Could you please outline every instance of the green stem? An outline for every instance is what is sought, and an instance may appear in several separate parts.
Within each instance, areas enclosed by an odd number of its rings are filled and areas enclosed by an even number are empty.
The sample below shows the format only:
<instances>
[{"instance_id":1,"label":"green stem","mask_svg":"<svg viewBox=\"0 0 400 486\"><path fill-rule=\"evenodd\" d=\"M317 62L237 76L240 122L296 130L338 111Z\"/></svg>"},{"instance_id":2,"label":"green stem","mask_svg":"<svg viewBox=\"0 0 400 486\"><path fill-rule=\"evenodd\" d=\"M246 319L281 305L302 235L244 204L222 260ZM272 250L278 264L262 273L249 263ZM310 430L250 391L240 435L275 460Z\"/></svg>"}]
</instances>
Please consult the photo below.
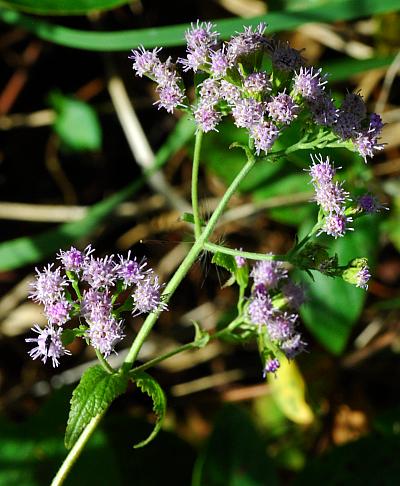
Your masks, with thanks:
<instances>
[{"instance_id":1,"label":"green stem","mask_svg":"<svg viewBox=\"0 0 400 486\"><path fill-rule=\"evenodd\" d=\"M218 252L234 256L241 256L248 259L257 260L266 260L287 261L288 259L286 255L275 255L262 253L250 252L242 251L229 248L208 242L204 243L204 248L214 253Z\"/></svg>"},{"instance_id":2,"label":"green stem","mask_svg":"<svg viewBox=\"0 0 400 486\"><path fill-rule=\"evenodd\" d=\"M93 418L85 428L72 448L58 471L51 484L51 486L61 486L67 477L72 467L80 455L80 454L102 418L105 413L105 411L97 415Z\"/></svg>"},{"instance_id":3,"label":"green stem","mask_svg":"<svg viewBox=\"0 0 400 486\"><path fill-rule=\"evenodd\" d=\"M115 371L101 353L98 349L95 349L96 355L102 367L104 368L107 373L111 374L115 373Z\"/></svg>"},{"instance_id":4,"label":"green stem","mask_svg":"<svg viewBox=\"0 0 400 486\"><path fill-rule=\"evenodd\" d=\"M248 152L247 154L248 160L227 190L210 219L203 232L196 241L187 255L169 282L166 286L162 295L163 301L167 303L203 249L205 243L211 234L227 204L241 182L253 166L255 162L254 157ZM60 486L64 481L81 452L100 421L105 412L103 412L92 419L83 431L79 438L62 464L60 469L54 479L51 486ZM148 315L136 337L121 368L118 373L129 373L145 340L156 322L161 311L157 311Z\"/></svg>"},{"instance_id":5,"label":"green stem","mask_svg":"<svg viewBox=\"0 0 400 486\"><path fill-rule=\"evenodd\" d=\"M199 212L198 197L198 180L200 160L200 156L203 134L201 130L196 131L195 143L192 170L192 175L191 192L192 206L194 221L194 231L196 239L198 239L201 233L201 224Z\"/></svg>"},{"instance_id":6,"label":"green stem","mask_svg":"<svg viewBox=\"0 0 400 486\"><path fill-rule=\"evenodd\" d=\"M132 369L129 373L133 374L137 372L144 371L149 368L154 366L159 363L182 352L192 349L197 348L196 341L194 341L181 346L180 346L169 352L159 356L151 360L150 360L143 364Z\"/></svg>"},{"instance_id":7,"label":"green stem","mask_svg":"<svg viewBox=\"0 0 400 486\"><path fill-rule=\"evenodd\" d=\"M215 227L227 204L241 182L253 166L255 162L254 158L248 151L247 155L248 159L246 163L228 188L206 226L203 232L196 241L187 255L166 286L162 294L163 302L168 303L173 294L203 249L206 242ZM145 340L159 317L160 311L157 311L148 315L136 337L121 368L121 372L125 373L129 372Z\"/></svg>"},{"instance_id":8,"label":"green stem","mask_svg":"<svg viewBox=\"0 0 400 486\"><path fill-rule=\"evenodd\" d=\"M128 374L133 374L137 372L144 371L151 367L152 367L163 361L180 353L193 349L199 348L198 341L195 340L191 342L178 347L173 350L148 361L145 363L132 369ZM238 317L222 330L215 333L209 336L210 340L216 339L222 336L228 332L231 332L235 329L243 322L239 315Z\"/></svg>"}]
</instances>

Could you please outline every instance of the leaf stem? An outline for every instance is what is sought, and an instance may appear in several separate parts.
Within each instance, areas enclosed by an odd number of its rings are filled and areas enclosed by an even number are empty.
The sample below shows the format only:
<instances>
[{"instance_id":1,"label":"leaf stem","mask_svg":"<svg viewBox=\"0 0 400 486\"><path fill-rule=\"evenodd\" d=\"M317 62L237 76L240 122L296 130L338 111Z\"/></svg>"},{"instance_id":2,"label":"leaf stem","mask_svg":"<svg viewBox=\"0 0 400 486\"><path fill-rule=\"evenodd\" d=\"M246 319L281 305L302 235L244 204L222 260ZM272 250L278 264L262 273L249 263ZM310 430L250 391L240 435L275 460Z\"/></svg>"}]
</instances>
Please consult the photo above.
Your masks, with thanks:
<instances>
[{"instance_id":1,"label":"leaf stem","mask_svg":"<svg viewBox=\"0 0 400 486\"><path fill-rule=\"evenodd\" d=\"M95 348L96 355L102 367L104 368L107 373L111 374L115 373L115 371L108 362L103 356L99 350Z\"/></svg>"},{"instance_id":2,"label":"leaf stem","mask_svg":"<svg viewBox=\"0 0 400 486\"><path fill-rule=\"evenodd\" d=\"M219 252L230 255L235 256L241 256L248 259L257 260L266 260L287 261L288 259L286 255L275 255L262 253L250 252L242 251L229 248L219 245L208 242L204 243L204 248L209 251L214 253Z\"/></svg>"}]
</instances>

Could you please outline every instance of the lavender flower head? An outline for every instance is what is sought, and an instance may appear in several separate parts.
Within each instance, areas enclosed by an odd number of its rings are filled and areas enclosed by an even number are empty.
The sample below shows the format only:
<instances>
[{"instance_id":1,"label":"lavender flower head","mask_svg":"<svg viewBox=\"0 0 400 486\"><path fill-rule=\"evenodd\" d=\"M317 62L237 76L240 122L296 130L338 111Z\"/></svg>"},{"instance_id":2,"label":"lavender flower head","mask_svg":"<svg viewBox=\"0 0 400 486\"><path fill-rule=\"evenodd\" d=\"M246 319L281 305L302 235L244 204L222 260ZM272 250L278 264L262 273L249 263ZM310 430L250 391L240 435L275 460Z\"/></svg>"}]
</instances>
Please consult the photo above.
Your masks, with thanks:
<instances>
[{"instance_id":1,"label":"lavender flower head","mask_svg":"<svg viewBox=\"0 0 400 486\"><path fill-rule=\"evenodd\" d=\"M271 122L267 122L265 121L258 124L256 124L250 128L250 137L253 139L255 148L257 155L260 155L261 151L267 153L273 145L280 133L278 128Z\"/></svg>"},{"instance_id":2,"label":"lavender flower head","mask_svg":"<svg viewBox=\"0 0 400 486\"><path fill-rule=\"evenodd\" d=\"M161 293L162 285L159 284L158 277L154 275L149 275L147 278L139 282L132 296L134 303L133 315L135 316L144 313L167 310L168 307L166 303L162 301Z\"/></svg>"},{"instance_id":3,"label":"lavender flower head","mask_svg":"<svg viewBox=\"0 0 400 486\"><path fill-rule=\"evenodd\" d=\"M50 325L43 329L36 325L31 330L38 334L38 336L34 338L28 338L24 340L28 342L36 343L36 345L29 353L33 360L40 358L43 363L46 363L47 359L51 359L53 367L57 367L59 364L59 358L64 355L68 355L72 354L62 345L61 337L62 327L56 328Z\"/></svg>"},{"instance_id":4,"label":"lavender flower head","mask_svg":"<svg viewBox=\"0 0 400 486\"><path fill-rule=\"evenodd\" d=\"M332 213L325 217L325 221L323 226L319 232L318 235L324 232L329 235L336 239L345 235L346 231L353 230L353 228L351 228L347 225L353 221L351 217L348 217L343 214Z\"/></svg>"},{"instance_id":5,"label":"lavender flower head","mask_svg":"<svg viewBox=\"0 0 400 486\"><path fill-rule=\"evenodd\" d=\"M227 45L227 56L231 64L237 63L239 59L258 51L268 44L268 42L264 36L266 25L265 23L260 23L255 29L253 33L253 27L244 27L244 32L239 33L231 38Z\"/></svg>"},{"instance_id":6,"label":"lavender flower head","mask_svg":"<svg viewBox=\"0 0 400 486\"><path fill-rule=\"evenodd\" d=\"M292 335L294 331L297 318L297 314L289 314L285 312L275 314L267 323L267 327L269 336L272 341L281 343L281 342L289 339Z\"/></svg>"},{"instance_id":7,"label":"lavender flower head","mask_svg":"<svg viewBox=\"0 0 400 486\"><path fill-rule=\"evenodd\" d=\"M238 268L241 268L245 266L246 264L246 259L243 257L239 255L236 255L235 257L235 261Z\"/></svg>"},{"instance_id":8,"label":"lavender flower head","mask_svg":"<svg viewBox=\"0 0 400 486\"><path fill-rule=\"evenodd\" d=\"M271 289L277 287L278 283L283 279L287 278L287 270L282 266L282 262L271 260L262 260L256 262L250 274L253 279L256 286L260 284L264 285L267 289Z\"/></svg>"},{"instance_id":9,"label":"lavender flower head","mask_svg":"<svg viewBox=\"0 0 400 486\"><path fill-rule=\"evenodd\" d=\"M271 91L271 83L268 75L264 72L255 72L246 77L243 82L243 85L247 92L251 94L263 94L268 91Z\"/></svg>"},{"instance_id":10,"label":"lavender flower head","mask_svg":"<svg viewBox=\"0 0 400 486\"><path fill-rule=\"evenodd\" d=\"M214 29L215 26L211 23L200 23L198 20L196 25L191 24L191 28L186 31L185 36L187 43L187 58L177 60L182 64L185 71L192 70L196 73L202 66L206 65L209 59L211 50L217 43L219 35Z\"/></svg>"},{"instance_id":11,"label":"lavender flower head","mask_svg":"<svg viewBox=\"0 0 400 486\"><path fill-rule=\"evenodd\" d=\"M314 67L300 67L299 71L295 73L294 79L293 90L295 94L299 94L304 98L309 100L311 99L315 99L321 96L327 82L326 75L321 75L321 69L314 69Z\"/></svg>"},{"instance_id":12,"label":"lavender flower head","mask_svg":"<svg viewBox=\"0 0 400 486\"><path fill-rule=\"evenodd\" d=\"M309 171L311 178L312 183L316 185L321 186L331 182L336 173L336 169L330 161L329 156L324 160L321 154L314 155L310 154L312 161Z\"/></svg>"},{"instance_id":13,"label":"lavender flower head","mask_svg":"<svg viewBox=\"0 0 400 486\"><path fill-rule=\"evenodd\" d=\"M41 271L36 268L36 280L30 284L31 288L29 297L36 302L48 305L53 303L63 298L63 288L68 285L65 276L61 276L61 270L58 266L55 270L51 270L54 264L50 264Z\"/></svg>"},{"instance_id":14,"label":"lavender flower head","mask_svg":"<svg viewBox=\"0 0 400 486\"><path fill-rule=\"evenodd\" d=\"M162 48L156 48L151 51L147 51L142 45L137 49L132 51L132 55L128 58L133 60L132 68L140 78L141 77L152 73L154 69L160 62L158 55Z\"/></svg>"},{"instance_id":15,"label":"lavender flower head","mask_svg":"<svg viewBox=\"0 0 400 486\"><path fill-rule=\"evenodd\" d=\"M234 118L236 126L251 129L255 126L262 123L265 109L263 103L259 102L252 98L243 98L238 100L233 104L232 109L232 114Z\"/></svg>"},{"instance_id":16,"label":"lavender flower head","mask_svg":"<svg viewBox=\"0 0 400 486\"><path fill-rule=\"evenodd\" d=\"M67 271L71 271L77 273L81 271L90 254L94 251L89 244L84 251L77 250L76 248L72 247L67 251L60 250L56 258L59 259L63 265L64 269Z\"/></svg>"},{"instance_id":17,"label":"lavender flower head","mask_svg":"<svg viewBox=\"0 0 400 486\"><path fill-rule=\"evenodd\" d=\"M96 321L90 322L89 328L86 334L90 341L91 346L100 351L100 352L104 357L108 357L114 350L115 345L122 340L125 336L123 332L123 328L122 321L118 321L113 317L107 317L109 318L104 317Z\"/></svg>"},{"instance_id":18,"label":"lavender flower head","mask_svg":"<svg viewBox=\"0 0 400 486\"><path fill-rule=\"evenodd\" d=\"M367 265L366 265L361 268L360 269L356 275L356 286L360 288L362 288L366 290L368 289L368 282L371 277L371 275L369 269Z\"/></svg>"},{"instance_id":19,"label":"lavender flower head","mask_svg":"<svg viewBox=\"0 0 400 486\"><path fill-rule=\"evenodd\" d=\"M65 300L60 300L49 304L45 306L45 314L47 318L49 323L60 326L64 325L70 318L70 312L72 308L72 304Z\"/></svg>"},{"instance_id":20,"label":"lavender flower head","mask_svg":"<svg viewBox=\"0 0 400 486\"><path fill-rule=\"evenodd\" d=\"M114 286L117 278L117 267L114 260L114 255L107 256L103 258L95 258L91 256L86 263L83 270L82 280L88 282L90 286L96 289L110 287Z\"/></svg>"},{"instance_id":21,"label":"lavender flower head","mask_svg":"<svg viewBox=\"0 0 400 486\"><path fill-rule=\"evenodd\" d=\"M134 285L145 278L145 276L152 270L145 270L146 265L147 267L147 262L145 258L138 262L136 257L131 258L131 251L129 251L126 258L121 255L118 255L119 261L116 271L117 277L122 280L125 286L129 286Z\"/></svg>"},{"instance_id":22,"label":"lavender flower head","mask_svg":"<svg viewBox=\"0 0 400 486\"><path fill-rule=\"evenodd\" d=\"M273 312L273 308L271 299L265 291L264 293L255 291L251 299L247 309L248 316L250 320L253 324L259 325L263 325L267 323L271 316Z\"/></svg>"},{"instance_id":23,"label":"lavender flower head","mask_svg":"<svg viewBox=\"0 0 400 486\"><path fill-rule=\"evenodd\" d=\"M296 118L299 111L299 107L294 101L292 97L283 92L273 97L269 103L267 103L267 110L269 115L273 121L278 122L285 124L289 124Z\"/></svg>"}]
</instances>

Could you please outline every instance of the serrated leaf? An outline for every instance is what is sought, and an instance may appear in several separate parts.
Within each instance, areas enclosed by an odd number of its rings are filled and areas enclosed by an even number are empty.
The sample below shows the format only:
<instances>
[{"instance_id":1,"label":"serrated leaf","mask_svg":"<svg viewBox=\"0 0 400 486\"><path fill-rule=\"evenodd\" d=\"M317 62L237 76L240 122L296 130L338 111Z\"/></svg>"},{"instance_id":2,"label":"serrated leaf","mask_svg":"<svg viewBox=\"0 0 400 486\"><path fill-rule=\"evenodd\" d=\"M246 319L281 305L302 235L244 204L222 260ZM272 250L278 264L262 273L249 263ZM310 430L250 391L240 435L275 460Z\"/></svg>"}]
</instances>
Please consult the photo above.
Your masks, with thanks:
<instances>
[{"instance_id":1,"label":"serrated leaf","mask_svg":"<svg viewBox=\"0 0 400 486\"><path fill-rule=\"evenodd\" d=\"M217 252L213 255L212 262L213 263L225 269L231 273L234 274L236 270L236 263L234 257L220 252Z\"/></svg>"},{"instance_id":2,"label":"serrated leaf","mask_svg":"<svg viewBox=\"0 0 400 486\"><path fill-rule=\"evenodd\" d=\"M161 428L162 423L166 412L166 397L161 387L155 379L145 372L136 372L131 375L131 380L140 388L142 392L147 394L153 400L153 410L157 418L155 426L151 434L144 440L134 446L134 448L140 448L145 446L155 438Z\"/></svg>"},{"instance_id":3,"label":"serrated leaf","mask_svg":"<svg viewBox=\"0 0 400 486\"><path fill-rule=\"evenodd\" d=\"M85 151L100 150L102 141L102 133L100 123L97 114L89 104L69 96L65 96L58 92L53 92L50 96L50 102L56 112L56 116L53 128L60 138L63 144L69 149L75 151Z\"/></svg>"},{"instance_id":4,"label":"serrated leaf","mask_svg":"<svg viewBox=\"0 0 400 486\"><path fill-rule=\"evenodd\" d=\"M67 449L71 448L79 437L81 433L86 426L93 418L102 413L109 407L115 398L125 392L128 381L128 377L117 374L111 374L107 372L99 365L87 369L73 393L71 401L71 407L64 441Z\"/></svg>"},{"instance_id":5,"label":"serrated leaf","mask_svg":"<svg viewBox=\"0 0 400 486\"><path fill-rule=\"evenodd\" d=\"M274 400L286 417L295 422L304 425L308 425L312 423L314 419L314 415L311 409L305 399L305 383L300 371L294 361L289 362L285 357L280 360L280 367L276 373L276 376L269 377L269 382Z\"/></svg>"}]
</instances>

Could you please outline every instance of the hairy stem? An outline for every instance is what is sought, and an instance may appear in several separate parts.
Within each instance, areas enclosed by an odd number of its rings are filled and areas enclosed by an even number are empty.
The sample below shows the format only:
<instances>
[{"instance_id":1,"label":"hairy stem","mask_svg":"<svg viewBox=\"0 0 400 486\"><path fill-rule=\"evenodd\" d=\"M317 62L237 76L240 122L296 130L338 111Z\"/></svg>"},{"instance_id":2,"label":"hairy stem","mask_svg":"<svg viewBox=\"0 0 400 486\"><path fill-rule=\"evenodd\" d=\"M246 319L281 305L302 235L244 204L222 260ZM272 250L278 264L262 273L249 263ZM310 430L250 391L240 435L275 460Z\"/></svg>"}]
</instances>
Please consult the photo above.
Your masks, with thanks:
<instances>
[{"instance_id":1,"label":"hairy stem","mask_svg":"<svg viewBox=\"0 0 400 486\"><path fill-rule=\"evenodd\" d=\"M253 166L255 162L254 157L248 152L248 160L229 187L225 193L201 235L196 241L182 263L164 289L162 296L163 301L167 303L203 249L207 240L211 234L217 223L227 204L241 182ZM121 369L125 373L129 371L137 356L145 340L159 317L160 311L150 314L145 320L130 349Z\"/></svg>"},{"instance_id":2,"label":"hairy stem","mask_svg":"<svg viewBox=\"0 0 400 486\"><path fill-rule=\"evenodd\" d=\"M61 486L67 477L72 467L80 455L83 449L99 423L106 411L94 417L85 428L65 459L53 480L50 486Z\"/></svg>"},{"instance_id":3,"label":"hairy stem","mask_svg":"<svg viewBox=\"0 0 400 486\"><path fill-rule=\"evenodd\" d=\"M198 180L200 160L200 156L203 134L203 132L199 129L196 133L194 152L192 171L191 194L192 206L194 221L194 228L195 238L198 239L201 233L201 224L199 212L198 197Z\"/></svg>"}]
</instances>

